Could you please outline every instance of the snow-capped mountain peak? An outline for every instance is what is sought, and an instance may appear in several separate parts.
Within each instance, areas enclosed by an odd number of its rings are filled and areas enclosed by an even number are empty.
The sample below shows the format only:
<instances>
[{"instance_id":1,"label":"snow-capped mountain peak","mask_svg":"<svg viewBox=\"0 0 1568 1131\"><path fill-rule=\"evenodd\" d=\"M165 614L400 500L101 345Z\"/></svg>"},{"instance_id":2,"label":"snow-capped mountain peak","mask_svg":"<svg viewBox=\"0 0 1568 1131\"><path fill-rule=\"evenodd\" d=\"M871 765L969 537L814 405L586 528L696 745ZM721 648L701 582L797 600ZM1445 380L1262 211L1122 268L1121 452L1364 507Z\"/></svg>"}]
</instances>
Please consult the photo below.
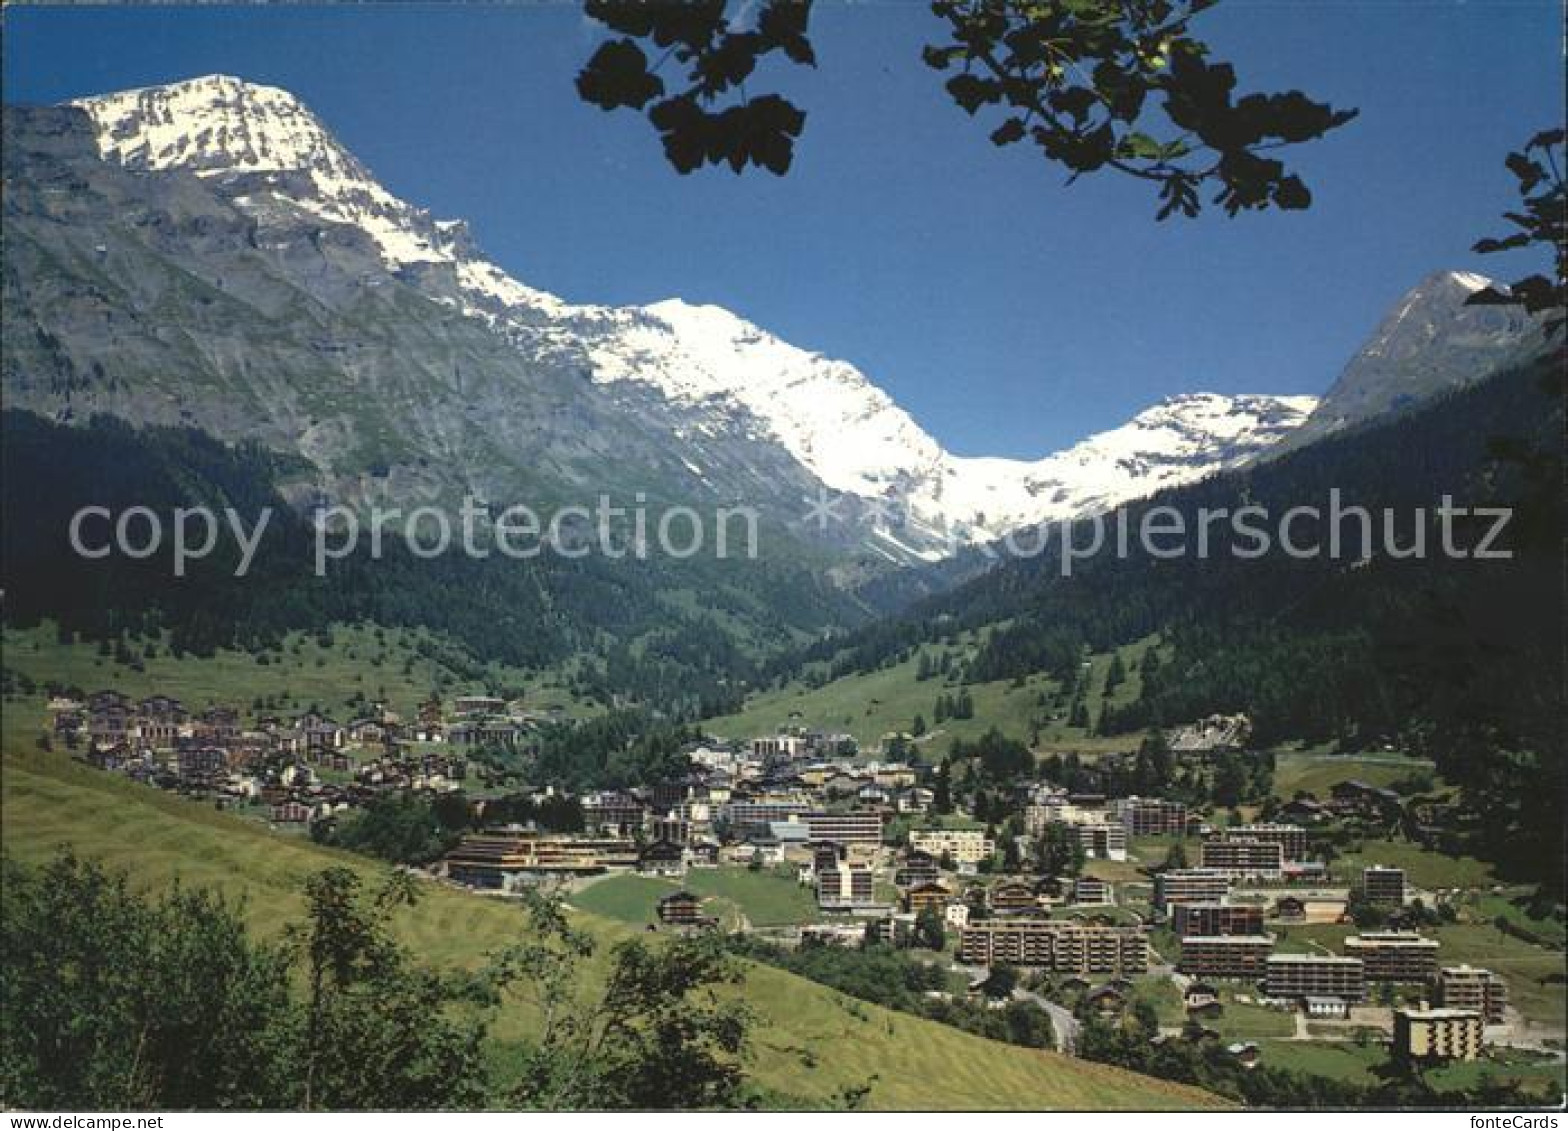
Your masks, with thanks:
<instances>
[{"instance_id":1,"label":"snow-capped mountain peak","mask_svg":"<svg viewBox=\"0 0 1568 1131\"><path fill-rule=\"evenodd\" d=\"M153 170L180 168L206 175L319 170L335 174L339 179L370 183L369 175L296 97L283 90L217 74L184 81L83 99L74 104L89 112L99 127L99 152L129 167Z\"/></svg>"},{"instance_id":2,"label":"snow-capped mountain peak","mask_svg":"<svg viewBox=\"0 0 1568 1131\"><path fill-rule=\"evenodd\" d=\"M1195 480L1220 469L1248 461L1300 425L1316 404L1315 397L1194 393L1169 397L1115 428L1092 435L1069 448L1036 461L949 458L948 497L978 517L970 520L994 535L1029 524L1100 512L1132 499Z\"/></svg>"},{"instance_id":3,"label":"snow-capped mountain peak","mask_svg":"<svg viewBox=\"0 0 1568 1131\"><path fill-rule=\"evenodd\" d=\"M519 281L478 252L458 221L441 221L390 193L290 92L215 75L75 102L90 117L103 160L146 172L177 170L194 174L287 247L298 225L345 225L362 234L388 270L432 299L480 320L527 356L582 372L608 396L623 396L628 411L668 428L673 453L708 489L744 496L746 480L714 484L702 470L704 437L742 437L788 457L827 488L881 504L893 501L907 521L902 547L990 539L1017 527L1103 509L1245 459L1297 426L1315 402L1310 397L1233 397L1194 393L1157 404L1123 425L1037 461L953 456L856 366L789 343L727 309L672 298L643 307L573 305Z\"/></svg>"},{"instance_id":4,"label":"snow-capped mountain peak","mask_svg":"<svg viewBox=\"0 0 1568 1131\"><path fill-rule=\"evenodd\" d=\"M589 346L595 381L644 383L700 412L739 407L766 423L775 438L829 488L865 498L894 501L916 528L934 536L970 541L990 539L1026 525L1097 511L1249 459L1300 424L1317 402L1310 396L1228 396L1210 393L1176 395L1142 412L1126 424L1039 460L957 456L946 451L880 388L852 365L792 346L725 309L670 300L637 310L614 312L617 331L597 338Z\"/></svg>"},{"instance_id":5,"label":"snow-capped mountain peak","mask_svg":"<svg viewBox=\"0 0 1568 1131\"><path fill-rule=\"evenodd\" d=\"M913 469L933 465L943 457L942 448L881 390L850 364L793 346L721 307L669 300L646 307L605 313L610 331L587 343L595 381L606 383L627 381L651 385L672 400L697 407L709 402L739 407L764 424L776 439L830 489L868 497L883 495Z\"/></svg>"},{"instance_id":6,"label":"snow-capped mountain peak","mask_svg":"<svg viewBox=\"0 0 1568 1131\"><path fill-rule=\"evenodd\" d=\"M1446 273L1447 277L1460 286L1470 292L1474 293L1497 285L1494 281L1483 275L1471 272L1454 270Z\"/></svg>"},{"instance_id":7,"label":"snow-capped mountain peak","mask_svg":"<svg viewBox=\"0 0 1568 1131\"><path fill-rule=\"evenodd\" d=\"M225 186L236 204L252 212L278 206L295 209L326 222L353 226L371 238L389 268L439 263L459 269L460 283L482 299L522 305L560 305L555 297L523 286L470 253L462 221L439 220L390 193L330 132L302 102L288 91L223 75L210 75L190 80L82 99L72 103L93 118L101 157L130 168L153 171L180 169Z\"/></svg>"}]
</instances>

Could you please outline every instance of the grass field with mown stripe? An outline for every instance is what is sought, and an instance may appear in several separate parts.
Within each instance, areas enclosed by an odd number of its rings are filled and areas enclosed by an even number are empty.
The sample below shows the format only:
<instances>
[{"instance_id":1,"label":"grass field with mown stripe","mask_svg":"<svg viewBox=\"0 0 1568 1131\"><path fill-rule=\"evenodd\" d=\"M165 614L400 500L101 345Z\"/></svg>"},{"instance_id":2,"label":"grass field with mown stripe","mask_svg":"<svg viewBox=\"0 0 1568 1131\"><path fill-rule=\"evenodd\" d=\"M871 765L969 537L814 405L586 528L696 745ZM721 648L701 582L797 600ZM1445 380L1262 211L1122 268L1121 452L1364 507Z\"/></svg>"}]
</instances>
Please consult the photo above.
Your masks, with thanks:
<instances>
[{"instance_id":1,"label":"grass field with mown stripe","mask_svg":"<svg viewBox=\"0 0 1568 1131\"><path fill-rule=\"evenodd\" d=\"M1327 798L1332 786L1346 780L1359 780L1373 786L1384 787L1419 774L1428 774L1434 776L1434 784L1440 787L1432 761L1395 754L1342 755L1314 752L1281 751L1276 754L1273 791L1275 797L1288 802L1299 792L1311 793L1320 800Z\"/></svg>"},{"instance_id":2,"label":"grass field with mown stripe","mask_svg":"<svg viewBox=\"0 0 1568 1131\"><path fill-rule=\"evenodd\" d=\"M657 922L656 907L658 900L681 889L682 885L668 878L627 874L618 874L590 880L567 897L572 908L613 921L638 926Z\"/></svg>"},{"instance_id":3,"label":"grass field with mown stripe","mask_svg":"<svg viewBox=\"0 0 1568 1131\"><path fill-rule=\"evenodd\" d=\"M1277 1039L1259 1042L1264 1065L1343 1080L1364 1086L1373 1086L1379 1081L1372 1069L1387 1062L1388 1051L1385 1045L1375 1040L1364 1046L1351 1041L1301 1041Z\"/></svg>"},{"instance_id":4,"label":"grass field with mown stripe","mask_svg":"<svg viewBox=\"0 0 1568 1131\"><path fill-rule=\"evenodd\" d=\"M1316 1041L1268 1040L1260 1042L1264 1065L1339 1079L1367 1087L1380 1082L1379 1070L1387 1063L1389 1054L1386 1045L1376 1038L1363 1045L1353 1040ZM1492 1047L1474 1062L1458 1061L1425 1069L1424 1078L1434 1087L1448 1092L1474 1089L1486 1075L1498 1081L1510 1081L1540 1094L1544 1100L1561 1097L1564 1085L1564 1065L1542 1055L1509 1048Z\"/></svg>"},{"instance_id":5,"label":"grass field with mown stripe","mask_svg":"<svg viewBox=\"0 0 1568 1131\"><path fill-rule=\"evenodd\" d=\"M871 1084L867 1105L885 1109L1157 1109L1225 1106L1224 1101L1204 1092L1042 1052L995 1043L934 1023L884 1010L775 969L749 965L743 993L759 1016L748 1070L760 1085L803 1106L827 1103L841 1090ZM0 841L7 852L24 861L41 862L62 845L128 872L134 883L151 889L175 878L246 899L245 912L258 934L273 937L300 914L299 884L314 870L338 862L372 877L379 871L371 862L294 839L284 839L203 805L142 787L74 763L63 755L13 750L0 767ZM396 926L403 940L427 963L442 966L471 966L524 930L519 911L506 901L429 884L418 906L400 913ZM508 1006L494 1028L501 1044L527 1036L532 1020L521 1006ZM579 915L580 922L604 942L627 935L627 930L598 917Z\"/></svg>"},{"instance_id":6,"label":"grass field with mown stripe","mask_svg":"<svg viewBox=\"0 0 1568 1131\"><path fill-rule=\"evenodd\" d=\"M1364 868L1373 865L1404 868L1407 883L1428 891L1485 887L1497 882L1492 864L1467 856L1450 856L1411 842L1379 839L1363 841L1360 846L1344 852L1331 863L1331 873L1342 882L1359 882Z\"/></svg>"},{"instance_id":7,"label":"grass field with mown stripe","mask_svg":"<svg viewBox=\"0 0 1568 1131\"><path fill-rule=\"evenodd\" d=\"M716 916L725 927L737 927L741 916L754 927L785 926L809 921L818 915L811 887L802 886L786 869L754 871L736 866L710 869L692 869L680 880L625 874L614 875L592 881L571 895L569 902L576 908L608 919L639 926L656 921L656 904L661 897L683 889L706 898L705 914Z\"/></svg>"}]
</instances>

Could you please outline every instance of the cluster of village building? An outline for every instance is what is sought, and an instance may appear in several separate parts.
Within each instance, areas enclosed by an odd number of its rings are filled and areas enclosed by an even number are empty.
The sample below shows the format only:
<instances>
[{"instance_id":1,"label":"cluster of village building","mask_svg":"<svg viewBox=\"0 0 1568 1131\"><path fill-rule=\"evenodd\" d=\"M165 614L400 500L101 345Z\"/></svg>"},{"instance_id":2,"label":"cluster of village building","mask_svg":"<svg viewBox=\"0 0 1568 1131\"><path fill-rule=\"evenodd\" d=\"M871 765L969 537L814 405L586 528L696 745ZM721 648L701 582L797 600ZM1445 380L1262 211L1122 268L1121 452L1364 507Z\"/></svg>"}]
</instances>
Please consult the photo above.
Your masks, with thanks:
<instances>
[{"instance_id":1,"label":"cluster of village building","mask_svg":"<svg viewBox=\"0 0 1568 1131\"><path fill-rule=\"evenodd\" d=\"M191 711L180 700L162 694L136 699L114 690L101 690L79 698L56 696L48 701L51 740L96 766L154 786L214 801L221 806L261 805L274 824L305 824L366 803L377 794L412 789L438 792L458 789L470 775L470 752L476 748L516 747L532 729L556 718L552 713L531 712L492 696L460 696L447 706L434 699L421 704L412 720L384 711L342 722L313 709L292 718L262 714L244 725L238 708L220 705Z\"/></svg>"},{"instance_id":2,"label":"cluster of village building","mask_svg":"<svg viewBox=\"0 0 1568 1131\"><path fill-rule=\"evenodd\" d=\"M464 836L437 867L450 882L501 893L552 878L568 882L617 870L680 878L690 870L723 866L788 868L814 892L820 921L800 925L795 937L823 942L906 941L931 917L957 936L957 959L970 967L1011 966L1114 987L1152 971L1176 978L1195 1019L1221 1008L1220 982L1242 986L1261 1003L1302 1010L1311 1018L1346 1018L1379 983L1419 990L1422 1004L1393 1011L1395 1047L1415 1058L1470 1058L1480 1054L1485 1027L1505 1020L1507 984L1488 970L1441 964L1439 941L1409 929L1365 931L1345 939L1340 953L1282 945L1278 932L1294 924L1343 922L1353 894L1311 856L1309 825L1338 817L1385 814L1398 795L1353 780L1336 784L1328 798L1288 802L1273 822L1215 827L1177 800L1073 794L1042 782L1021 786L1016 803L1026 837L1065 836L1086 867L1057 877L997 874L997 846L985 829L928 817L935 797L916 766L851 757L848 736L798 732L693 747L685 777L642 788L578 796L583 828L566 833L509 824ZM193 713L165 695L136 701L111 690L76 699L49 703L55 737L100 768L219 801L261 803L274 822L310 822L392 790L458 791L471 771L464 747L520 745L540 717L486 695L423 704L407 725L384 712L342 724L313 711L292 720L261 718L242 729L238 711L220 706ZM1186 837L1196 848L1195 864L1155 871L1148 901L1119 900L1115 885L1096 875L1095 862L1127 860L1130 840ZM1373 866L1361 871L1355 898L1386 909L1395 926L1415 896L1400 868ZM715 923L699 896L679 889L658 902L657 918L671 927L689 929ZM1167 928L1180 951L1171 970L1150 946L1150 931Z\"/></svg>"}]
</instances>

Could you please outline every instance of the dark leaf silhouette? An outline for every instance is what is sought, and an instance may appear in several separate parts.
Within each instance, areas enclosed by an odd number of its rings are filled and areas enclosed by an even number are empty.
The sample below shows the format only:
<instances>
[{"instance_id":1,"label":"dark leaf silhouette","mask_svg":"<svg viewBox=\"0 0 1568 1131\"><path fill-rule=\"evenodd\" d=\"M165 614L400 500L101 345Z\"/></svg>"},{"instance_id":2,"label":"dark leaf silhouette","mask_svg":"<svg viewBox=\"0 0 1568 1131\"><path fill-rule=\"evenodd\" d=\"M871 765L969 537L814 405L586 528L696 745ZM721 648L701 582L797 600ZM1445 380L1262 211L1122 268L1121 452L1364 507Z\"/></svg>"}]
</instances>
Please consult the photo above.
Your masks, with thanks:
<instances>
[{"instance_id":1,"label":"dark leaf silhouette","mask_svg":"<svg viewBox=\"0 0 1568 1131\"><path fill-rule=\"evenodd\" d=\"M1504 291L1489 287L1471 296L1468 302L1477 305L1517 305L1540 317L1549 336L1562 331L1568 301L1568 190L1564 178L1564 129L1537 132L1521 151L1510 153L1504 163L1517 180L1524 211L1505 211L1504 218L1518 230L1505 236L1478 240L1472 249L1483 254L1525 249L1538 244L1554 258L1555 278L1537 273L1518 279Z\"/></svg>"},{"instance_id":2,"label":"dark leaf silhouette","mask_svg":"<svg viewBox=\"0 0 1568 1131\"><path fill-rule=\"evenodd\" d=\"M1074 178L1109 168L1156 185L1160 219L1201 212L1200 186L1215 182L1214 202L1233 215L1245 210L1308 208L1313 196L1301 178L1261 151L1312 141L1352 120L1356 111L1337 110L1298 91L1237 95L1238 74L1230 62L1210 60L1207 45L1189 35L1188 22L1215 0L934 0L930 9L945 24L952 41L926 45L921 57L933 70L953 72L944 84L956 104L973 117L990 107L1006 108L1008 116L988 133L998 147L1029 141ZM672 165L684 174L708 164L726 164L738 173L753 164L780 175L789 169L805 114L777 93L749 98L742 88L771 52L799 65L815 66L816 56L808 35L811 0L766 0L750 27L740 26L744 6L728 21L723 0L675 0L665 3L589 0L587 13L616 32L660 49L654 72L670 61L685 71L685 87L648 112ZM596 106L641 108L665 90L642 56L601 48L578 78L579 91Z\"/></svg>"},{"instance_id":3,"label":"dark leaf silhouette","mask_svg":"<svg viewBox=\"0 0 1568 1131\"><path fill-rule=\"evenodd\" d=\"M1159 219L1200 212L1199 186L1212 180L1218 187L1212 199L1230 214L1271 207L1289 210L1310 207L1312 195L1300 177L1261 151L1313 140L1353 119L1355 112L1334 109L1299 92L1237 94L1238 76L1231 63L1209 59L1207 46L1189 35L1188 20L1211 4L1204 1L1125 4L1102 0L1064 0L1042 3L936 0L932 10L948 24L953 42L927 47L924 61L937 70L959 69L946 86L960 107L974 115L987 105L1003 101L1024 112L1025 133L1051 161L1067 166L1073 176L1111 169L1158 185ZM999 145L1022 139L1005 123L991 136Z\"/></svg>"},{"instance_id":4,"label":"dark leaf silhouette","mask_svg":"<svg viewBox=\"0 0 1568 1131\"><path fill-rule=\"evenodd\" d=\"M641 108L673 89L671 96L655 103L647 112L651 124L659 131L667 159L683 175L708 165L727 165L737 174L753 164L781 176L792 164L794 142L804 127L805 113L777 93L748 98L743 87L765 57L776 52L797 65L815 66L815 54L807 35L810 0L767 0L749 30L727 19L723 0L684 0L667 3L589 0L586 13L628 38L603 44L576 78L579 93L586 100L605 109ZM685 74L667 88L658 71L671 62ZM645 52L633 41L641 39L657 49L657 62L649 69Z\"/></svg>"},{"instance_id":5,"label":"dark leaf silhouette","mask_svg":"<svg viewBox=\"0 0 1568 1131\"><path fill-rule=\"evenodd\" d=\"M628 38L603 43L577 78L577 89L583 99L605 110L626 107L639 109L652 99L663 93L663 82L647 70L647 59L640 47Z\"/></svg>"},{"instance_id":6,"label":"dark leaf silhouette","mask_svg":"<svg viewBox=\"0 0 1568 1131\"><path fill-rule=\"evenodd\" d=\"M999 146L1010 144L1023 139L1025 135L1025 129L1023 120L1015 117L1007 120L990 135L993 143Z\"/></svg>"}]
</instances>

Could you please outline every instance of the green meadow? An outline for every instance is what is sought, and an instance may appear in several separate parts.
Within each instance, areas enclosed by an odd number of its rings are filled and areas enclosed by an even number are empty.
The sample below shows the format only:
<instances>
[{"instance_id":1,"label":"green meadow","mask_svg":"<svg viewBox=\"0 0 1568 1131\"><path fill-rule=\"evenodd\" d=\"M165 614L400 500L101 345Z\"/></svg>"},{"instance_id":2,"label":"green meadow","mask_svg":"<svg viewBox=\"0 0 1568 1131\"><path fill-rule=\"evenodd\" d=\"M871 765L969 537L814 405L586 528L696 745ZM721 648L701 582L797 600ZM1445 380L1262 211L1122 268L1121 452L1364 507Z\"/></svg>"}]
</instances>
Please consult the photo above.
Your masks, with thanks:
<instances>
[{"instance_id":1,"label":"green meadow","mask_svg":"<svg viewBox=\"0 0 1568 1131\"><path fill-rule=\"evenodd\" d=\"M704 726L723 737L740 738L772 733L785 726L800 725L852 734L863 747L875 744L888 734L909 732L917 715L925 721L928 732L914 741L935 761L953 738L975 739L993 726L1011 737L1026 741L1038 730L1038 749L1092 753L1136 747L1136 736L1101 737L1067 724L1064 710L1054 710L1049 702L1061 690L1057 682L1039 674L1020 681L997 681L962 684L940 676L918 680L919 652L904 661L869 673L851 675L813 688L805 678L753 695L741 712L709 720ZM1129 674L1108 701L1118 705L1134 701L1142 691L1135 662L1154 642L1148 639L1119 649ZM1097 718L1106 699L1103 693L1111 652L1090 656L1085 669L1088 686L1086 701L1090 720ZM974 703L973 718L935 720L935 706L938 695L956 696L961 689L968 692ZM946 652L959 661L972 656L977 646L972 634L946 648L927 646L924 650L933 661Z\"/></svg>"},{"instance_id":2,"label":"green meadow","mask_svg":"<svg viewBox=\"0 0 1568 1131\"><path fill-rule=\"evenodd\" d=\"M51 683L91 691L109 687L137 698L161 692L179 698L192 710L219 703L250 711L258 699L279 713L302 712L313 705L346 721L366 702L381 702L407 716L434 691L447 696L505 688L522 689L525 704L540 711L554 706L571 715L591 714L595 709L574 699L555 675L539 675L497 663L481 663L449 640L425 630L335 625L326 634L290 633L277 648L256 654L223 648L210 657L174 656L164 640L127 643L128 657L84 643L61 643L52 624L26 629L5 628L0 639L8 680L24 676L40 689L38 695L7 704L6 738L34 738L44 723L42 688Z\"/></svg>"},{"instance_id":3,"label":"green meadow","mask_svg":"<svg viewBox=\"0 0 1568 1131\"><path fill-rule=\"evenodd\" d=\"M680 880L619 873L591 881L569 897L572 906L614 921L640 926L656 922L655 908L659 899L682 888L704 898L706 913L719 919L722 925L733 928L747 922L753 927L785 926L810 921L818 915L811 888L800 885L790 871L770 869L754 872L742 867L691 870Z\"/></svg>"},{"instance_id":4,"label":"green meadow","mask_svg":"<svg viewBox=\"0 0 1568 1131\"><path fill-rule=\"evenodd\" d=\"M778 970L749 965L743 992L759 1016L748 1069L757 1083L787 1106L824 1106L845 1089L870 1086L865 1103L883 1109L1185 1108L1225 1105L1211 1094L1103 1066L984 1040L951 1028L878 1008ZM322 849L301 839L285 839L207 806L141 787L74 763L63 755L23 750L8 752L3 765L3 846L21 860L41 861L63 845L127 871L135 884L153 887L179 878L187 884L212 887L245 901L245 912L259 935L274 937L301 912L299 884L310 872L336 862L373 875L377 867L364 859ZM401 913L396 925L404 942L428 964L447 967L472 966L525 929L519 911L505 899L477 895L430 882L417 906ZM532 1019L522 1005L505 1006L495 1028L498 1054L531 1032ZM625 936L626 927L581 911L577 918L603 943Z\"/></svg>"}]
</instances>

